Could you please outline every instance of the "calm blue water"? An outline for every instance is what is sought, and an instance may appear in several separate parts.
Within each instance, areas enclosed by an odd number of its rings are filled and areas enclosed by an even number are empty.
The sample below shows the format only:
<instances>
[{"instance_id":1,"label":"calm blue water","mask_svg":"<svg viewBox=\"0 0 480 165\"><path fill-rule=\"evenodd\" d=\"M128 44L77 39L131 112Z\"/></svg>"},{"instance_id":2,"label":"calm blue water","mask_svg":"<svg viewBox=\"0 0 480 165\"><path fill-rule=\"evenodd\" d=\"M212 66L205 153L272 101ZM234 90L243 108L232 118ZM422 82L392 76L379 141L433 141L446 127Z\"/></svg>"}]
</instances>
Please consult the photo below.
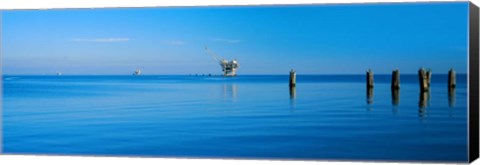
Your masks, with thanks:
<instances>
[{"instance_id":1,"label":"calm blue water","mask_svg":"<svg viewBox=\"0 0 480 165\"><path fill-rule=\"evenodd\" d=\"M430 93L420 94L417 75L402 75L398 99L392 99L390 88L390 75L375 75L375 86L372 97L367 99L365 75L297 76L297 86L294 92L288 89L288 75L280 76L239 76L234 78L181 76L3 76L3 124L4 152L14 154L47 154L188 157L307 159L381 160L446 161L463 162L467 160L467 107L466 75L457 75L457 88L449 97L446 75L433 75Z\"/></svg>"}]
</instances>

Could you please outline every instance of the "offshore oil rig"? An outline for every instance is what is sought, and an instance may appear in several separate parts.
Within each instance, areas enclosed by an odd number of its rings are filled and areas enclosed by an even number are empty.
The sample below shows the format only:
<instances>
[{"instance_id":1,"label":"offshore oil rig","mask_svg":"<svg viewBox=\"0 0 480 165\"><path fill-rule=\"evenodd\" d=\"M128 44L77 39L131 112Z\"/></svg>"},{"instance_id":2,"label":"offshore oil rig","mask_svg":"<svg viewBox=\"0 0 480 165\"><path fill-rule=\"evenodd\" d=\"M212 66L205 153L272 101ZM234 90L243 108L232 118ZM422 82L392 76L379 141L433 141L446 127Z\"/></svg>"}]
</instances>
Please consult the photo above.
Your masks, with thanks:
<instances>
[{"instance_id":1,"label":"offshore oil rig","mask_svg":"<svg viewBox=\"0 0 480 165\"><path fill-rule=\"evenodd\" d=\"M236 76L236 71L239 67L239 65L236 59L229 61L222 58L220 58L212 51L207 48L207 46L205 46L205 49L208 54L212 56L215 61L219 62L219 63L222 68L223 76L227 77Z\"/></svg>"}]
</instances>

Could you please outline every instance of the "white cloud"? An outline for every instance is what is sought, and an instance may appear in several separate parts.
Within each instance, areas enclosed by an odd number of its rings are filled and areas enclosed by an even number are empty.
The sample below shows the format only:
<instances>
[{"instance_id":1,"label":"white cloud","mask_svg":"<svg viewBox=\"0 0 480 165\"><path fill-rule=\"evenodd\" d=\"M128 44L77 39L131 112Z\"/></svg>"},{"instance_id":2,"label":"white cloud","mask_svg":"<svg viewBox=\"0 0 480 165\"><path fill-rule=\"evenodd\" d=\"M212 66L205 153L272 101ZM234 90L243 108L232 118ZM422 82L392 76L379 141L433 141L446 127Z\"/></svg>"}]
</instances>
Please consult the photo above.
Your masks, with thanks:
<instances>
[{"instance_id":1,"label":"white cloud","mask_svg":"<svg viewBox=\"0 0 480 165\"><path fill-rule=\"evenodd\" d=\"M242 40L232 39L218 38L214 38L211 40L220 42L233 43L231 44L235 43L238 43Z\"/></svg>"},{"instance_id":2,"label":"white cloud","mask_svg":"<svg viewBox=\"0 0 480 165\"><path fill-rule=\"evenodd\" d=\"M183 41L175 41L169 40L171 41L164 41L162 42L166 44L177 45L183 45L187 43Z\"/></svg>"},{"instance_id":3,"label":"white cloud","mask_svg":"<svg viewBox=\"0 0 480 165\"><path fill-rule=\"evenodd\" d=\"M78 39L73 39L70 41L77 42L126 42L130 40L129 38L102 38L88 39L76 38Z\"/></svg>"}]
</instances>

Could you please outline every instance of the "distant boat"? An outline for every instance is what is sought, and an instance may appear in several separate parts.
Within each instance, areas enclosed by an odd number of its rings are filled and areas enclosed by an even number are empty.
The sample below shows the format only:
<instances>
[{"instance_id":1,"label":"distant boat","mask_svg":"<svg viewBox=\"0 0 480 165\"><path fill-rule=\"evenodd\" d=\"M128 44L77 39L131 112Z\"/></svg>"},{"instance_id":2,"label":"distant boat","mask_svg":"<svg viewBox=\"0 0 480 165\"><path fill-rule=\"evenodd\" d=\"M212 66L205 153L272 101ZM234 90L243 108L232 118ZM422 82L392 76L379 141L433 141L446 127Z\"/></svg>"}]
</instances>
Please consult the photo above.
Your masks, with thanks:
<instances>
[{"instance_id":1,"label":"distant boat","mask_svg":"<svg viewBox=\"0 0 480 165\"><path fill-rule=\"evenodd\" d=\"M57 77L58 76L61 76L63 74L60 72L56 72Z\"/></svg>"},{"instance_id":2,"label":"distant boat","mask_svg":"<svg viewBox=\"0 0 480 165\"><path fill-rule=\"evenodd\" d=\"M141 70L140 69L136 69L133 74L135 76L141 75Z\"/></svg>"}]
</instances>

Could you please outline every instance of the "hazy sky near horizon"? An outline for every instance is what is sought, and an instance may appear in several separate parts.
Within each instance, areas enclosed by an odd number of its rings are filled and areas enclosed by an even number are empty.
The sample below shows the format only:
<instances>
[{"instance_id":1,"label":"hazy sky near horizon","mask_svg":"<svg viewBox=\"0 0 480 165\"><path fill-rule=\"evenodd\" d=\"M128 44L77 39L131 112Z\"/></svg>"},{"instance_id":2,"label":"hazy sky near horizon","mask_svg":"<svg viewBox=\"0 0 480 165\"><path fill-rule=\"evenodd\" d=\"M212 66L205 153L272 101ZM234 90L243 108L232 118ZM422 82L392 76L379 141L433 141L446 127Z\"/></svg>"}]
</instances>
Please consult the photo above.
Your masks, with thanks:
<instances>
[{"instance_id":1,"label":"hazy sky near horizon","mask_svg":"<svg viewBox=\"0 0 480 165\"><path fill-rule=\"evenodd\" d=\"M227 60L235 58L241 63L237 74L287 74L292 67L300 74L362 74L370 67L375 73L386 74L397 68L403 73L416 73L421 66L431 68L434 73L446 74L450 68L455 68L458 73L467 73L468 33L468 2L449 3L360 4L281 6L206 7L137 8L97 9L18 10L2 11L1 36L2 65L4 74L53 74L58 71L67 74L130 74L137 68L141 68L144 74L187 74L204 73L221 74L220 66L203 50L205 45Z\"/></svg>"}]
</instances>

